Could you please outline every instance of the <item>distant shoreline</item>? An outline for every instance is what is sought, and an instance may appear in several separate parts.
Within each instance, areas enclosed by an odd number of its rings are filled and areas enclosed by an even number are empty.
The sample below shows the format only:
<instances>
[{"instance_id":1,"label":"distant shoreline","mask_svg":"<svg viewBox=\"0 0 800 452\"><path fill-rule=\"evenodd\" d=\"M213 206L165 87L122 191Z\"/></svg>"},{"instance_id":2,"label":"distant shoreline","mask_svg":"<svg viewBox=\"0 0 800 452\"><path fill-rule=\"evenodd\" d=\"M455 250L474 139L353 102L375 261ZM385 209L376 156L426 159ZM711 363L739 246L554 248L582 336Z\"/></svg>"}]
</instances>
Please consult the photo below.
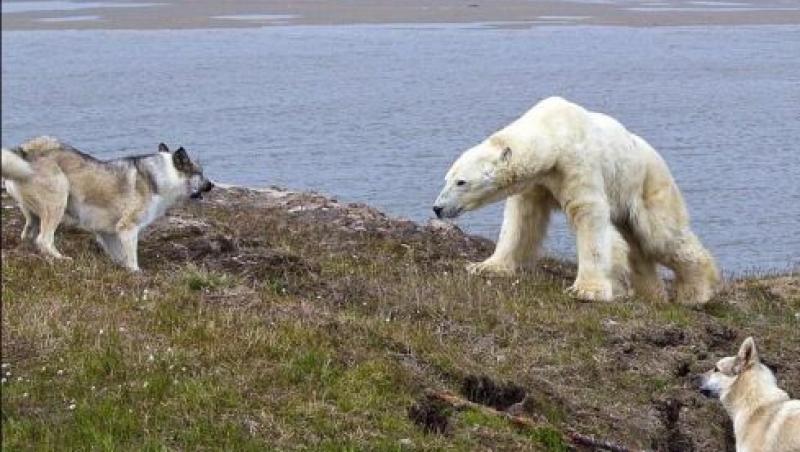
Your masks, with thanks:
<instances>
[{"instance_id":1,"label":"distant shoreline","mask_svg":"<svg viewBox=\"0 0 800 452\"><path fill-rule=\"evenodd\" d=\"M246 28L281 25L326 25L486 23L502 27L525 28L542 25L603 25L640 27L714 25L781 25L800 24L800 6L791 0L769 0L761 2L708 2L679 0L651 1L626 1L599 3L589 1L463 0L420 1L366 0L339 1L333 0L314 0L298 2L267 0L256 2L240 0L221 2L214 0L158 0L151 2L132 1L112 2L94 2L83 5L79 2L56 1L52 2L3 1L2 31L108 29L131 30L228 28Z\"/></svg>"}]
</instances>

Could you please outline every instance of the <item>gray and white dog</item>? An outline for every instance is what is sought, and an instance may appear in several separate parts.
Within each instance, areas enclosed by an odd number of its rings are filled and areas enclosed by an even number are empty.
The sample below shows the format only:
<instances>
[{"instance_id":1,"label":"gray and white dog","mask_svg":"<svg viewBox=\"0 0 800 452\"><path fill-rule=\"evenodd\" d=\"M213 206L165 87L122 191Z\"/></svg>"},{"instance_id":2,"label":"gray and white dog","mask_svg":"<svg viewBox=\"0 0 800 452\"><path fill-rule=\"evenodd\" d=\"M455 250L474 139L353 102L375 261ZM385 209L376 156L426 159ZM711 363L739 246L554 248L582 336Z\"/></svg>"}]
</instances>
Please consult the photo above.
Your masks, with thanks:
<instances>
[{"instance_id":1,"label":"gray and white dog","mask_svg":"<svg viewBox=\"0 0 800 452\"><path fill-rule=\"evenodd\" d=\"M162 143L156 153L105 161L99 160L51 137L42 136L31 140L12 150L2 148L2 176L6 181L7 192L18 202L26 221L22 234L22 241L32 241L42 253L57 259L66 258L54 246L54 233L61 223L74 224L95 234L98 242L109 256L118 264L132 271L138 271L137 245L140 231L176 204L188 198L199 198L214 186L203 174L202 167L191 161L184 147L172 152Z\"/></svg>"}]
</instances>

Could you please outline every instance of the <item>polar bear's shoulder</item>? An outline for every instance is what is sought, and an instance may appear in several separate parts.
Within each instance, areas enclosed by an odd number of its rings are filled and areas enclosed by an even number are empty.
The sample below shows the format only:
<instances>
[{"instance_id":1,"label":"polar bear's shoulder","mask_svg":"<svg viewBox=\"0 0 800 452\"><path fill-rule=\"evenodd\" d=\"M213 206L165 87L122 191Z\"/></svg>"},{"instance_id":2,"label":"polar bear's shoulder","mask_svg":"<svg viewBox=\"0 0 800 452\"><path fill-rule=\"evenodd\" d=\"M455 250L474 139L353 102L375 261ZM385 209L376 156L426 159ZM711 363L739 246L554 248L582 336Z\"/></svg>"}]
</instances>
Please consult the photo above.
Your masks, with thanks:
<instances>
[{"instance_id":1,"label":"polar bear's shoulder","mask_svg":"<svg viewBox=\"0 0 800 452\"><path fill-rule=\"evenodd\" d=\"M579 105L559 97L549 97L539 102L508 127L506 132L511 134L524 136L534 131L538 137L560 142L567 140L572 142L581 141L590 125L590 119L589 112Z\"/></svg>"},{"instance_id":2,"label":"polar bear's shoulder","mask_svg":"<svg viewBox=\"0 0 800 452\"><path fill-rule=\"evenodd\" d=\"M524 114L521 119L526 118L529 120L541 119L545 118L586 113L585 109L577 104L569 101L561 97L553 96L542 100L537 103Z\"/></svg>"}]
</instances>

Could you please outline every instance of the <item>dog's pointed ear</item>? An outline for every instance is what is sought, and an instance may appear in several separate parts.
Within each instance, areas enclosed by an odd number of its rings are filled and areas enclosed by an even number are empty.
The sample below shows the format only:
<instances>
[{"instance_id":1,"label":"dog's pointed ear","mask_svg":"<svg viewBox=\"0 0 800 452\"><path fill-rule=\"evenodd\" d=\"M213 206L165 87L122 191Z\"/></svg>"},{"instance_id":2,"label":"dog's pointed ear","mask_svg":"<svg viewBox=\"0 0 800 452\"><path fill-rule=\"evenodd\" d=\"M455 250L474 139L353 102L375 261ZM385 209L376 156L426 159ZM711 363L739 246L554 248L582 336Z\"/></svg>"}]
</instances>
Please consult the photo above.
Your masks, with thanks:
<instances>
[{"instance_id":1,"label":"dog's pointed ear","mask_svg":"<svg viewBox=\"0 0 800 452\"><path fill-rule=\"evenodd\" d=\"M754 341L752 337L748 337L742 344L736 357L735 372L739 373L756 363L759 362L758 353Z\"/></svg>"},{"instance_id":2,"label":"dog's pointed ear","mask_svg":"<svg viewBox=\"0 0 800 452\"><path fill-rule=\"evenodd\" d=\"M191 168L191 162L189 157L186 151L182 146L173 153L173 162L176 168L180 170L185 170Z\"/></svg>"},{"instance_id":3,"label":"dog's pointed ear","mask_svg":"<svg viewBox=\"0 0 800 452\"><path fill-rule=\"evenodd\" d=\"M163 142L159 144L158 149L159 152L163 152L167 153L171 151L169 150L168 146L164 143Z\"/></svg>"}]
</instances>

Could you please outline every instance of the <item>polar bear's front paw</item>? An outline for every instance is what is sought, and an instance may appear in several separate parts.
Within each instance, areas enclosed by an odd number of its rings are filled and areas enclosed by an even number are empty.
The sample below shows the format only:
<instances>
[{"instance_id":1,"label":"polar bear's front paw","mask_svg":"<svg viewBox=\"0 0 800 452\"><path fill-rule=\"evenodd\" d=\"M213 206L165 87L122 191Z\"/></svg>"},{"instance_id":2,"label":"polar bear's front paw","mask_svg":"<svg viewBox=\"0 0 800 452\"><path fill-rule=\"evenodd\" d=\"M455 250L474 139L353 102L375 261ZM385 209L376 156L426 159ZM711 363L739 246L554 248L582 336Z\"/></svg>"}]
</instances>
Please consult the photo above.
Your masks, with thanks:
<instances>
[{"instance_id":1,"label":"polar bear's front paw","mask_svg":"<svg viewBox=\"0 0 800 452\"><path fill-rule=\"evenodd\" d=\"M612 289L612 285L610 281L578 281L576 280L573 285L566 289L567 293L574 298L586 301L611 301L613 298Z\"/></svg>"},{"instance_id":2,"label":"polar bear's front paw","mask_svg":"<svg viewBox=\"0 0 800 452\"><path fill-rule=\"evenodd\" d=\"M508 277L513 275L516 271L511 267L491 260L487 260L482 262L475 262L467 264L466 268L468 272L473 275L478 275L490 277Z\"/></svg>"}]
</instances>

